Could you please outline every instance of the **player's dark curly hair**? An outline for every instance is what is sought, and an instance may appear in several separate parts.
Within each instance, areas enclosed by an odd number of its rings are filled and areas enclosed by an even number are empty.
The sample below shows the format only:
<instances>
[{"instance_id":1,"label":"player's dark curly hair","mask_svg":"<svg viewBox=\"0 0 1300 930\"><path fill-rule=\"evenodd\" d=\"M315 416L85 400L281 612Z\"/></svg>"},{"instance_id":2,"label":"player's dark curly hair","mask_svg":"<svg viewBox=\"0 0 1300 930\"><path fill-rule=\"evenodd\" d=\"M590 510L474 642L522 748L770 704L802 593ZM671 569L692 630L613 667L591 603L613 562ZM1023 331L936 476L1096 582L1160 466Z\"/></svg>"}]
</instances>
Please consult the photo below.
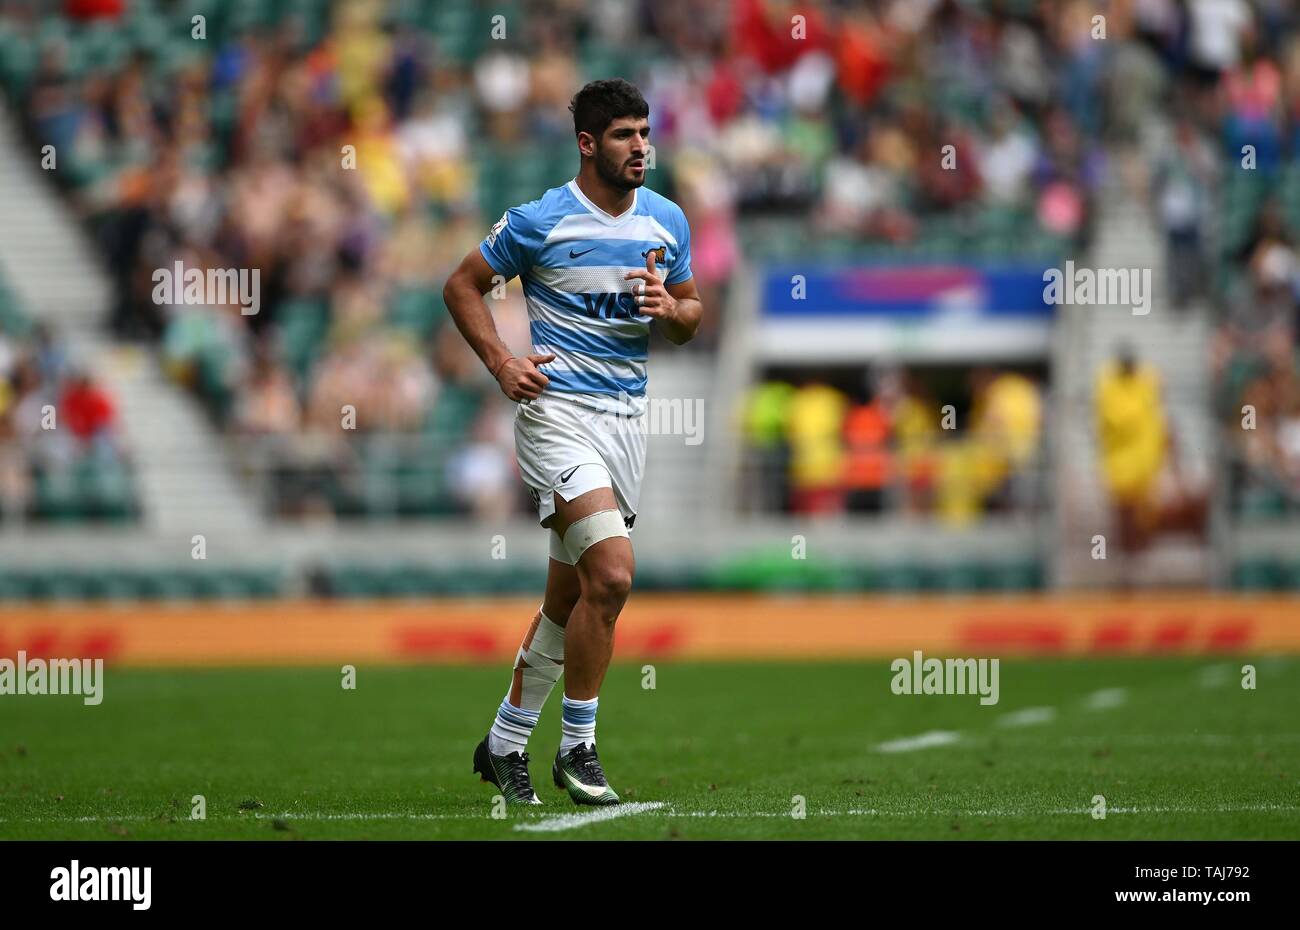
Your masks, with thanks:
<instances>
[{"instance_id":1,"label":"player's dark curly hair","mask_svg":"<svg viewBox=\"0 0 1300 930\"><path fill-rule=\"evenodd\" d=\"M586 131L598 140L614 119L626 117L647 117L649 113L648 105L639 90L625 79L616 78L593 81L585 85L572 99L569 109L574 115L575 135Z\"/></svg>"}]
</instances>

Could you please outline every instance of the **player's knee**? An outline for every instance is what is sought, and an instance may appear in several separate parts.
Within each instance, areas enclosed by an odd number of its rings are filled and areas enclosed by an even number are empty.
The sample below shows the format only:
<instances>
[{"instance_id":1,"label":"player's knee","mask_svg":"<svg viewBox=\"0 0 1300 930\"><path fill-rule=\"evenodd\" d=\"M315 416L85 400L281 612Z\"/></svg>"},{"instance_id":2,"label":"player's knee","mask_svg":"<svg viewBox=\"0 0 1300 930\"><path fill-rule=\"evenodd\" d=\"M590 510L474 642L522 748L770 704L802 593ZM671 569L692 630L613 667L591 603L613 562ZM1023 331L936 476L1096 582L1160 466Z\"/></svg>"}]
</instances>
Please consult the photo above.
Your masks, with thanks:
<instances>
[{"instance_id":1,"label":"player's knee","mask_svg":"<svg viewBox=\"0 0 1300 930\"><path fill-rule=\"evenodd\" d=\"M584 592L586 600L601 611L609 620L613 620L626 601L631 591L632 575L630 567L618 562L597 565L587 573L587 582Z\"/></svg>"}]
</instances>

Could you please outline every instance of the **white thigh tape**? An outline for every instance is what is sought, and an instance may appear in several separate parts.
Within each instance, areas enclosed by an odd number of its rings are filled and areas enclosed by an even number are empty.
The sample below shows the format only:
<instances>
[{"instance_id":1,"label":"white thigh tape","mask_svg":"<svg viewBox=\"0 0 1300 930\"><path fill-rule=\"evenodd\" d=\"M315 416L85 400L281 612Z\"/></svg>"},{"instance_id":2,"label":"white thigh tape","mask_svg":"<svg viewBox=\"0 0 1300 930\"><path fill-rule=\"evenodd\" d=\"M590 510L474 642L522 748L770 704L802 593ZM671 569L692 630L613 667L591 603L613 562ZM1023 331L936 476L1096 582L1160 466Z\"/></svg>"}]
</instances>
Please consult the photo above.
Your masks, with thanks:
<instances>
[{"instance_id":1,"label":"white thigh tape","mask_svg":"<svg viewBox=\"0 0 1300 930\"><path fill-rule=\"evenodd\" d=\"M557 532L553 530L549 531L550 536L549 545L549 557L562 563L571 565L574 564L570 555L561 538Z\"/></svg>"},{"instance_id":2,"label":"white thigh tape","mask_svg":"<svg viewBox=\"0 0 1300 930\"><path fill-rule=\"evenodd\" d=\"M576 521L567 529L563 542L575 566L584 552L593 545L605 539L616 537L628 537L628 532L621 514L618 510L611 509L597 512Z\"/></svg>"}]
</instances>

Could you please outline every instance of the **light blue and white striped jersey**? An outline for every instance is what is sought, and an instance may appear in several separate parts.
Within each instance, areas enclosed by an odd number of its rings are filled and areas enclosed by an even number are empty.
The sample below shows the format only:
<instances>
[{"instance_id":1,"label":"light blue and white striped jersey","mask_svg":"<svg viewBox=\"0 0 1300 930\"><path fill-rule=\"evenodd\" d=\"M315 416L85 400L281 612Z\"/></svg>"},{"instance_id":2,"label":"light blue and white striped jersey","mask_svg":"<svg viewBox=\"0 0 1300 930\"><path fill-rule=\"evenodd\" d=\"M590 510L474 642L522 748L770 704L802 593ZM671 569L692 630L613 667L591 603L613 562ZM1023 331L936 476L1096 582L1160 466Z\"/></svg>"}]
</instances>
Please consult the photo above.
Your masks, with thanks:
<instances>
[{"instance_id":1,"label":"light blue and white striped jersey","mask_svg":"<svg viewBox=\"0 0 1300 930\"><path fill-rule=\"evenodd\" d=\"M635 416L644 412L649 329L653 319L637 312L633 287L641 281L624 279L626 272L645 269L648 251L660 250L656 260L661 277L670 286L690 279L690 230L682 210L673 202L645 188L636 189L632 206L620 216L612 216L589 200L574 181L548 191L539 199L506 211L479 248L488 265L508 279L519 275L524 289L534 353L554 354L557 358L540 369L550 378L547 390L568 394L577 402L600 411Z\"/></svg>"}]
</instances>

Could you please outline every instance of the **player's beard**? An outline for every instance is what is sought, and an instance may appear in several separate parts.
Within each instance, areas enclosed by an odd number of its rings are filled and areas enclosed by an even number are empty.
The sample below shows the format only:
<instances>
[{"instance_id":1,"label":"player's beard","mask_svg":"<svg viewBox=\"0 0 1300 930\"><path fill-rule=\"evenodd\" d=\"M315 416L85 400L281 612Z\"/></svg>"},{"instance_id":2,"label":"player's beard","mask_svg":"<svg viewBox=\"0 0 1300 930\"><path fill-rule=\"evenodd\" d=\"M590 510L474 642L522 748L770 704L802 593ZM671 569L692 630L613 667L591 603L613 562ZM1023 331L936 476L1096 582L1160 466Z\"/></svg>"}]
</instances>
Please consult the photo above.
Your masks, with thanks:
<instances>
[{"instance_id":1,"label":"player's beard","mask_svg":"<svg viewBox=\"0 0 1300 930\"><path fill-rule=\"evenodd\" d=\"M645 178L644 171L639 179L630 179L623 173L627 163L619 163L606 155L598 145L596 152L595 165L598 176L606 183L612 187L623 191L630 191L643 185Z\"/></svg>"}]
</instances>

